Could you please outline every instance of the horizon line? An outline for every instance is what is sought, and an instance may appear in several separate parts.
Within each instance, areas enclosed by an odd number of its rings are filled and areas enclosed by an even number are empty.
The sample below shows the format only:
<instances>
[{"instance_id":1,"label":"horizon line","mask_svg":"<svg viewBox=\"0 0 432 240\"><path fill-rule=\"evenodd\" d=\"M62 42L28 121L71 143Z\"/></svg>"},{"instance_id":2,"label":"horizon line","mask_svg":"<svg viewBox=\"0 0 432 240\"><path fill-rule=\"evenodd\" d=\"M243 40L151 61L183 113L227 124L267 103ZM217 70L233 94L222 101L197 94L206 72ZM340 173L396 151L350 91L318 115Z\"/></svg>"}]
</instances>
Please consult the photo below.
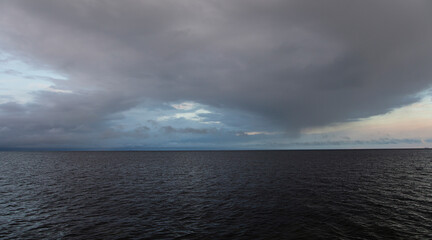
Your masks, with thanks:
<instances>
[{"instance_id":1,"label":"horizon line","mask_svg":"<svg viewBox=\"0 0 432 240\"><path fill-rule=\"evenodd\" d=\"M251 151L341 151L364 150L432 150L432 148L426 147L415 147L411 148L408 147L404 148L310 148L288 149L96 149L74 148L0 148L0 152L228 152Z\"/></svg>"}]
</instances>

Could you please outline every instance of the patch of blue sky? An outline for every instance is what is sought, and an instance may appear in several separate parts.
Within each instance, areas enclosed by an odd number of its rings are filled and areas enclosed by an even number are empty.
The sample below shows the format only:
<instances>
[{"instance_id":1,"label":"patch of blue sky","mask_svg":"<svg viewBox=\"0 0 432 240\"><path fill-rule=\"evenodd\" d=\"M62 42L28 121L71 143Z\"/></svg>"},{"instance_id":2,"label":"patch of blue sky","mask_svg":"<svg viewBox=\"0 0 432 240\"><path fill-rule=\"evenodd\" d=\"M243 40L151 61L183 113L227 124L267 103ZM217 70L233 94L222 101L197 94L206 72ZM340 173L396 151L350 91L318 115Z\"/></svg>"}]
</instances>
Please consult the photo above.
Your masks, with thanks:
<instances>
[{"instance_id":1,"label":"patch of blue sky","mask_svg":"<svg viewBox=\"0 0 432 240\"><path fill-rule=\"evenodd\" d=\"M52 87L55 85L52 81L63 80L67 80L67 77L57 72L46 67L42 67L34 65L13 55L0 50L0 103L5 102L12 101L20 103L24 103L31 102L33 98L32 95L33 92L42 90L55 91Z\"/></svg>"},{"instance_id":2,"label":"patch of blue sky","mask_svg":"<svg viewBox=\"0 0 432 240\"><path fill-rule=\"evenodd\" d=\"M211 106L191 101L177 101L179 102L157 103L149 103L141 105L114 115L106 123L108 128L104 142L104 146L115 146L127 149L156 149L161 146L171 149L251 149L257 146L260 141L264 141L268 142L267 148L278 148L271 139L276 139L283 142L284 135L279 129L271 128L265 124L264 120L251 114L231 109L225 109Z\"/></svg>"},{"instance_id":3,"label":"patch of blue sky","mask_svg":"<svg viewBox=\"0 0 432 240\"><path fill-rule=\"evenodd\" d=\"M44 78L60 80L67 80L66 76L58 72L51 69L47 66L38 66L24 59L20 59L20 58L4 51L0 50L0 64L1 62L0 69L3 70L10 71L16 74L20 74L25 77L32 78Z\"/></svg>"},{"instance_id":4,"label":"patch of blue sky","mask_svg":"<svg viewBox=\"0 0 432 240\"><path fill-rule=\"evenodd\" d=\"M227 132L248 132L261 133L265 134L278 132L278 129L266 123L264 118L244 112L232 109L227 109L219 108L191 101L177 101L179 102L163 103L147 105L142 105L117 114L110 122L109 125L128 131L145 126L149 127L152 132L167 126L171 126L177 129L191 128L196 129L216 129Z\"/></svg>"},{"instance_id":5,"label":"patch of blue sky","mask_svg":"<svg viewBox=\"0 0 432 240\"><path fill-rule=\"evenodd\" d=\"M113 119L109 121L111 126L116 126L121 129L128 131L145 126L149 127L152 130L168 126L174 126L177 128L203 128L218 127L223 124L210 118L209 115L218 114L211 111L209 106L199 104L190 102L190 106L183 108L175 107L178 105L183 103L167 103L146 105L144 104L115 115Z\"/></svg>"}]
</instances>

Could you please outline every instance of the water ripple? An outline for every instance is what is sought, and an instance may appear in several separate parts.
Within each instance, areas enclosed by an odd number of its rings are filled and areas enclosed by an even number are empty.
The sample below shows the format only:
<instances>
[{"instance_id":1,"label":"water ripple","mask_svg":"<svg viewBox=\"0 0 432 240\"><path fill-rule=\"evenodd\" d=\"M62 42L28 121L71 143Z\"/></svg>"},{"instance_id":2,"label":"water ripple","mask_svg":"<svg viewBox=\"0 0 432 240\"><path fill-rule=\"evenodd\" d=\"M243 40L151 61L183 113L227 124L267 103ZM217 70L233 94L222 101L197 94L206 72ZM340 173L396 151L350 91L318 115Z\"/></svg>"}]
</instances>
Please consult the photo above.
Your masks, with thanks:
<instances>
[{"instance_id":1,"label":"water ripple","mask_svg":"<svg viewBox=\"0 0 432 240\"><path fill-rule=\"evenodd\" d=\"M5 239L207 239L382 239L432 239L432 150L359 150L355 151L273 151L235 152L0 152L0 238Z\"/></svg>"}]
</instances>

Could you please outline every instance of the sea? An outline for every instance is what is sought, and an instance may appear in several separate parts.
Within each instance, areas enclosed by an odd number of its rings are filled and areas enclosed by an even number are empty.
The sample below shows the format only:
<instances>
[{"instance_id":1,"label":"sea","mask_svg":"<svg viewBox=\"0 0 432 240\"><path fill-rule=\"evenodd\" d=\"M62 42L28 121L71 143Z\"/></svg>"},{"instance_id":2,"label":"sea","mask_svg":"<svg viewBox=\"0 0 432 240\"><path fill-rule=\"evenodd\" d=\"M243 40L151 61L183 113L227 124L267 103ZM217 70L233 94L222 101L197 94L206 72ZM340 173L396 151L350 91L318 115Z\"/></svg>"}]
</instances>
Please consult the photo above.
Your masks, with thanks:
<instances>
[{"instance_id":1,"label":"sea","mask_svg":"<svg viewBox=\"0 0 432 240\"><path fill-rule=\"evenodd\" d=\"M288 151L213 151L73 152L0 152L0 239L432 239L432 150L426 149L411 150L322 150Z\"/></svg>"}]
</instances>

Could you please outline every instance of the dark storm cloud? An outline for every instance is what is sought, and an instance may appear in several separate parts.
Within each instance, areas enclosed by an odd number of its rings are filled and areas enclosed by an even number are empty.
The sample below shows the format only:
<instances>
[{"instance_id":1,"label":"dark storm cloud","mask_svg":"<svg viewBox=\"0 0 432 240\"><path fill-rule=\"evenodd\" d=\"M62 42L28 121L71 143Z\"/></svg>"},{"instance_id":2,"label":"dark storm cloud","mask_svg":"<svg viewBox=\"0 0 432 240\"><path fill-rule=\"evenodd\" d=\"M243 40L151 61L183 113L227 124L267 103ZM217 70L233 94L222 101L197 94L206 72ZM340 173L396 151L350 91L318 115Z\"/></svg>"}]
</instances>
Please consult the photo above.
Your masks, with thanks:
<instances>
[{"instance_id":1,"label":"dark storm cloud","mask_svg":"<svg viewBox=\"0 0 432 240\"><path fill-rule=\"evenodd\" d=\"M108 120L109 113L132 107L134 105L133 101L125 100L114 95L103 93L96 93L90 96L82 94L63 94L44 91L39 91L36 96L36 103L32 103L23 105L12 102L0 104L0 126L7 127L8 131L2 132L0 140L0 146L38 146L61 145L70 146L70 144L80 144L84 145L90 141L95 139L104 137L104 121Z\"/></svg>"},{"instance_id":2,"label":"dark storm cloud","mask_svg":"<svg viewBox=\"0 0 432 240\"><path fill-rule=\"evenodd\" d=\"M111 114L129 109L139 103L149 99L162 102L188 100L223 108L245 111L264 117L289 132L296 133L301 128L328 124L381 113L416 100L412 95L431 86L432 71L432 3L426 0L350 1L335 0L315 1L250 0L186 1L62 1L34 0L30 1L1 1L0 6L0 44L3 49L26 58L36 64L48 65L66 75L70 80L54 82L59 89L70 89L77 93L67 95L42 93L35 105L29 105L23 116L2 111L1 124L24 134L23 126L28 126L30 132L48 130L55 126L72 135L71 129L82 126L96 131L103 126L105 118Z\"/></svg>"}]
</instances>

